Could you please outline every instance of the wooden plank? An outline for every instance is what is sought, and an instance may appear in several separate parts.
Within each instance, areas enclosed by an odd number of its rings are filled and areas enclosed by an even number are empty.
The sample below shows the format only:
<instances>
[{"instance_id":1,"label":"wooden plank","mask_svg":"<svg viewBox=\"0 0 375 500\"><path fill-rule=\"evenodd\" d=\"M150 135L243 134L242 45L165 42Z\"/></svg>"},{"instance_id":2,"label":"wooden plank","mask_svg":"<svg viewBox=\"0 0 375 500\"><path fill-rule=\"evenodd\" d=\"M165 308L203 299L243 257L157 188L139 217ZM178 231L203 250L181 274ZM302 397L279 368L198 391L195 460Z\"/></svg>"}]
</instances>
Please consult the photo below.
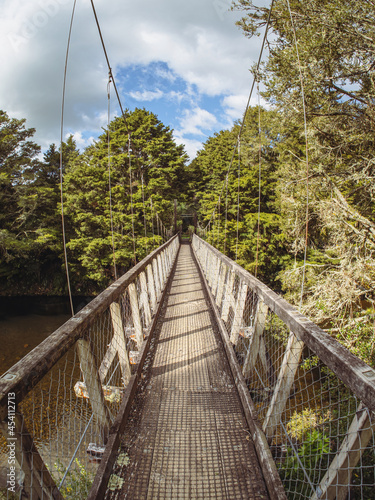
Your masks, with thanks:
<instances>
[{"instance_id":1,"label":"wooden plank","mask_svg":"<svg viewBox=\"0 0 375 500\"><path fill-rule=\"evenodd\" d=\"M345 500L348 496L350 488L352 474L369 442L374 437L375 424L370 418L368 409L362 406L357 412L343 441L328 470L322 480L316 491L311 498L311 500L325 499L326 500Z\"/></svg>"},{"instance_id":2,"label":"wooden plank","mask_svg":"<svg viewBox=\"0 0 375 500\"><path fill-rule=\"evenodd\" d=\"M197 264L214 314L234 380L243 406L244 412L251 434L268 491L271 499L283 500L287 500L286 494L264 433L260 424L255 406L251 398L247 387L239 366L233 347L230 341L223 321L217 308L214 297L211 293L206 281L203 277L203 272L199 260L195 259Z\"/></svg>"},{"instance_id":3,"label":"wooden plank","mask_svg":"<svg viewBox=\"0 0 375 500\"><path fill-rule=\"evenodd\" d=\"M151 322L151 312L149 296L148 292L147 283L145 272L142 272L139 276L140 283L141 289L141 302L144 311L145 327L148 328Z\"/></svg>"},{"instance_id":4,"label":"wooden plank","mask_svg":"<svg viewBox=\"0 0 375 500\"><path fill-rule=\"evenodd\" d=\"M281 368L280 369L277 381L267 413L267 414L263 423L263 429L269 441L271 441L275 433L290 394L291 389L294 383L295 375L299 365L301 355L305 344L292 332L290 333Z\"/></svg>"},{"instance_id":5,"label":"wooden plank","mask_svg":"<svg viewBox=\"0 0 375 500\"><path fill-rule=\"evenodd\" d=\"M77 349L80 365L93 413L98 423L104 444L108 436L108 431L110 424L110 418L108 409L106 405L98 370L90 341L86 339L79 339L77 342Z\"/></svg>"},{"instance_id":6,"label":"wooden plank","mask_svg":"<svg viewBox=\"0 0 375 500\"><path fill-rule=\"evenodd\" d=\"M221 265L221 261L218 257L216 260L216 265L214 275L212 290L211 290L214 297L216 297L218 287L219 283L220 273Z\"/></svg>"},{"instance_id":7,"label":"wooden plank","mask_svg":"<svg viewBox=\"0 0 375 500\"><path fill-rule=\"evenodd\" d=\"M233 294L233 289L235 278L235 273L231 271L229 274L229 278L225 289L224 296L223 308L222 309L221 317L224 322L228 322L229 316L230 307L234 308L235 304L235 302Z\"/></svg>"},{"instance_id":8,"label":"wooden plank","mask_svg":"<svg viewBox=\"0 0 375 500\"><path fill-rule=\"evenodd\" d=\"M243 321L243 314L247 295L248 287L246 283L242 282L239 289L235 307L235 311L234 316L230 337L230 341L236 346L238 340L239 334Z\"/></svg>"},{"instance_id":9,"label":"wooden plank","mask_svg":"<svg viewBox=\"0 0 375 500\"><path fill-rule=\"evenodd\" d=\"M164 272L163 268L161 255L158 255L157 260L158 270L158 274L160 282L161 291L163 290L164 286L165 279L164 276Z\"/></svg>"},{"instance_id":10,"label":"wooden plank","mask_svg":"<svg viewBox=\"0 0 375 500\"><path fill-rule=\"evenodd\" d=\"M61 327L54 332L20 361L8 370L5 374L0 377L0 420L4 420L7 413L7 396L9 392L15 392L18 404L25 396L62 357L97 319L109 306L113 301L117 301L128 286L167 246L173 243L179 237L176 235L166 243L154 251L120 278L94 299Z\"/></svg>"},{"instance_id":11,"label":"wooden plank","mask_svg":"<svg viewBox=\"0 0 375 500\"><path fill-rule=\"evenodd\" d=\"M156 258L152 263L153 273L156 290L156 297L157 299L160 297L161 291L161 286L159 272L159 268L158 263Z\"/></svg>"},{"instance_id":12,"label":"wooden plank","mask_svg":"<svg viewBox=\"0 0 375 500\"><path fill-rule=\"evenodd\" d=\"M216 303L219 309L220 311L222 307L222 302L223 298L225 281L227 274L228 269L226 265L222 262L221 263L219 275L218 285L216 297Z\"/></svg>"},{"instance_id":13,"label":"wooden plank","mask_svg":"<svg viewBox=\"0 0 375 500\"><path fill-rule=\"evenodd\" d=\"M131 283L128 288L131 308L132 314L133 323L135 330L135 334L138 350L140 351L144 340L143 335L143 329L140 314L138 300L138 296L136 287L134 283Z\"/></svg>"},{"instance_id":14,"label":"wooden plank","mask_svg":"<svg viewBox=\"0 0 375 500\"><path fill-rule=\"evenodd\" d=\"M207 262L207 272L206 276L207 282L210 288L211 289L212 289L212 285L216 260L217 260L215 255L209 252L209 254Z\"/></svg>"},{"instance_id":15,"label":"wooden plank","mask_svg":"<svg viewBox=\"0 0 375 500\"><path fill-rule=\"evenodd\" d=\"M171 246L165 250L165 251L167 267L167 273L169 276L169 271L171 267L171 261L172 263L171 254Z\"/></svg>"},{"instance_id":16,"label":"wooden plank","mask_svg":"<svg viewBox=\"0 0 375 500\"><path fill-rule=\"evenodd\" d=\"M131 375L131 368L128 354L127 345L123 324L121 313L121 309L119 303L115 302L110 305L110 311L114 334L112 342L115 344L119 360L122 377L124 386L128 385Z\"/></svg>"},{"instance_id":17,"label":"wooden plank","mask_svg":"<svg viewBox=\"0 0 375 500\"><path fill-rule=\"evenodd\" d=\"M14 422L14 432L9 433L9 429L8 422L0 422L0 428L7 440L8 450L8 457L11 451L14 453L15 458L22 468L25 475L24 477L21 498L29 498L35 500L45 498L57 500L64 500L37 449L31 436L26 427L23 415L17 412L14 416L13 424Z\"/></svg>"},{"instance_id":18,"label":"wooden plank","mask_svg":"<svg viewBox=\"0 0 375 500\"><path fill-rule=\"evenodd\" d=\"M166 250L161 253L161 259L163 267L163 274L164 280L163 284L165 285L167 279L169 272L168 274L168 269L166 255Z\"/></svg>"},{"instance_id":19,"label":"wooden plank","mask_svg":"<svg viewBox=\"0 0 375 500\"><path fill-rule=\"evenodd\" d=\"M259 353L261 349L261 343L263 332L265 325L267 317L268 311L268 307L262 300L258 300L256 308L256 312L254 320L254 325L252 334L250 335L249 342L248 350L246 356L243 367L243 374L245 378L249 377L254 367ZM264 341L263 343L263 349L264 347Z\"/></svg>"},{"instance_id":20,"label":"wooden plank","mask_svg":"<svg viewBox=\"0 0 375 500\"><path fill-rule=\"evenodd\" d=\"M150 295L150 304L152 312L153 313L155 312L157 300L156 295L156 291L153 273L152 265L148 265L146 269L147 278L148 284L148 288Z\"/></svg>"},{"instance_id":21,"label":"wooden plank","mask_svg":"<svg viewBox=\"0 0 375 500\"><path fill-rule=\"evenodd\" d=\"M90 491L87 500L101 500L104 498L107 488L120 443L120 438L126 424L134 397L136 393L138 383L141 378L142 371L152 338L153 338L156 326L168 288L171 279L177 262L176 257L175 259L168 278L168 282L158 302L151 326L149 334L146 341L143 345L139 362L137 366L136 373L132 377L126 389L119 412L112 427L110 429L108 442L106 446L104 454L100 463ZM175 257L179 254L177 250Z\"/></svg>"},{"instance_id":22,"label":"wooden plank","mask_svg":"<svg viewBox=\"0 0 375 500\"><path fill-rule=\"evenodd\" d=\"M103 384L104 382L106 377L115 358L117 353L117 347L114 338L112 338L104 357L99 368L99 377Z\"/></svg>"},{"instance_id":23,"label":"wooden plank","mask_svg":"<svg viewBox=\"0 0 375 500\"><path fill-rule=\"evenodd\" d=\"M292 331L319 357L321 361L335 373L370 410L375 411L375 371L359 358L349 352L346 348L299 312L291 305L248 272L200 238L194 234L193 241L197 239L211 251L216 253L228 267L230 272L234 272L243 279L248 285L288 327Z\"/></svg>"},{"instance_id":24,"label":"wooden plank","mask_svg":"<svg viewBox=\"0 0 375 500\"><path fill-rule=\"evenodd\" d=\"M209 254L208 247L204 245L203 244L202 250L203 256L202 254L203 270L203 271L206 277L207 275L208 264Z\"/></svg>"}]
</instances>

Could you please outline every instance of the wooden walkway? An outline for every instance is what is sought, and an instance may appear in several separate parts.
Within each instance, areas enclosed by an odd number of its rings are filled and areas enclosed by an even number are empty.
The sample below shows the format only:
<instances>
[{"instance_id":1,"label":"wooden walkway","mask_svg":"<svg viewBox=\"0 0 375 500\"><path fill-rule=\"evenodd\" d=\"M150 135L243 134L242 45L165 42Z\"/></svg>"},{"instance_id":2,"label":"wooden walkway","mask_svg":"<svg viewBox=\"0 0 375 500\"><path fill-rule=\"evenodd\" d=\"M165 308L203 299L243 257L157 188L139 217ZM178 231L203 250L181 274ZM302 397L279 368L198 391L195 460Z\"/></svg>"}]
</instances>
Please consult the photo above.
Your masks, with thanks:
<instances>
[{"instance_id":1,"label":"wooden walkway","mask_svg":"<svg viewBox=\"0 0 375 500\"><path fill-rule=\"evenodd\" d=\"M196 264L189 245L182 245L176 268L144 369L141 386L138 390L121 444L121 451L112 471L112 480L107 488L106 500L128 498L133 500L160 499L265 499L269 498L235 385L226 356L213 323L213 319Z\"/></svg>"}]
</instances>

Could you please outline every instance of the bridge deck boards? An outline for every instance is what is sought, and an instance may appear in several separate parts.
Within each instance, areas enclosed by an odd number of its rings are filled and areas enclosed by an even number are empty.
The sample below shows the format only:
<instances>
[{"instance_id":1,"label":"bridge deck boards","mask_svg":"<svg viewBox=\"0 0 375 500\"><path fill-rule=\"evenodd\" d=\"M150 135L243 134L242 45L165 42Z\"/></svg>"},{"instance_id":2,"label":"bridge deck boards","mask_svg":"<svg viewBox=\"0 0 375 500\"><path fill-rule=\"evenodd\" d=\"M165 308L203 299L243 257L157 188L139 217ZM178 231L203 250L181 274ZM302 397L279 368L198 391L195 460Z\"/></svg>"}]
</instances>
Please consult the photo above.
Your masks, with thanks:
<instances>
[{"instance_id":1,"label":"bridge deck boards","mask_svg":"<svg viewBox=\"0 0 375 500\"><path fill-rule=\"evenodd\" d=\"M264 499L269 498L227 360L212 324L212 318L197 268L188 245L182 245L175 273L147 360L141 386L138 391L122 441L120 455L111 473L119 477L117 487L109 485L106 496L107 500L129 498L133 500L160 499Z\"/></svg>"}]
</instances>

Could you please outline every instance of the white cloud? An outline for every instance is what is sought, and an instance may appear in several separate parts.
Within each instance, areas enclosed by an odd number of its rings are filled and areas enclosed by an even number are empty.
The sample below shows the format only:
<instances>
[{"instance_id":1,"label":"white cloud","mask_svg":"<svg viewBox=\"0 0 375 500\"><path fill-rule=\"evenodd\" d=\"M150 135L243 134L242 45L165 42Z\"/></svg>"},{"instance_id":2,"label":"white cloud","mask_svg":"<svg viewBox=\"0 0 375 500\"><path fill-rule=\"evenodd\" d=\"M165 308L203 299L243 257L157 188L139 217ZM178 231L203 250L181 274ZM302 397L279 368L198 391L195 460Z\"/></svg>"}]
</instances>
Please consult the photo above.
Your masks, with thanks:
<instances>
[{"instance_id":1,"label":"white cloud","mask_svg":"<svg viewBox=\"0 0 375 500\"><path fill-rule=\"evenodd\" d=\"M92 136L85 138L82 133L78 131L79 132L75 132L72 134L69 133L65 134L65 139L69 139L68 138L71 134L76 143L78 148L83 149L90 145L94 143L95 138Z\"/></svg>"},{"instance_id":2,"label":"white cloud","mask_svg":"<svg viewBox=\"0 0 375 500\"><path fill-rule=\"evenodd\" d=\"M201 141L193 139L185 138L187 137L183 138L182 137L174 134L174 137L177 145L184 145L185 150L191 160L194 159L198 151L202 148L202 144Z\"/></svg>"},{"instance_id":3,"label":"white cloud","mask_svg":"<svg viewBox=\"0 0 375 500\"><path fill-rule=\"evenodd\" d=\"M163 93L160 89L155 90L157 91L150 91L146 90L141 92L142 91L129 92L129 95L134 99L138 101L152 101L152 100L161 98L164 94Z\"/></svg>"},{"instance_id":4,"label":"white cloud","mask_svg":"<svg viewBox=\"0 0 375 500\"><path fill-rule=\"evenodd\" d=\"M240 14L229 12L230 0L214 0L206 2L199 0L175 0L172 5L170 0L141 0L134 2L119 0L96 0L95 4L108 54L115 76L121 68L131 65L145 65L157 61L164 61L168 67L158 75L173 83L178 76L187 83L187 91L173 92L145 87L133 92L133 98L148 101L164 97L174 100L181 107L182 119L180 134L198 134L220 124L213 114L203 110L183 113L183 106L191 107L197 105L201 96L227 96L224 101L229 117L233 117L239 108L235 100L247 95L252 78L248 70L258 54L260 40L248 41L233 24ZM0 83L0 107L12 116L27 118L27 126L37 128L36 140L46 149L51 142L57 142L60 135L61 100L64 62L72 5L72 0L0 0L2 14L0 21L0 61L2 68ZM101 132L107 107L107 91L108 71L89 0L81 0L77 5L73 28L68 66L65 117L64 121L66 129L80 132L82 139L95 131ZM122 84L123 98L127 91L125 80Z\"/></svg>"},{"instance_id":5,"label":"white cloud","mask_svg":"<svg viewBox=\"0 0 375 500\"><path fill-rule=\"evenodd\" d=\"M217 118L211 113L204 109L197 107L193 109L185 111L184 116L180 121L182 127L176 132L179 136L192 135L200 135L205 136L207 130L211 131L217 122Z\"/></svg>"},{"instance_id":6,"label":"white cloud","mask_svg":"<svg viewBox=\"0 0 375 500\"><path fill-rule=\"evenodd\" d=\"M223 106L225 109L227 116L234 120L242 118L248 100L248 96L242 94L232 95L224 97L222 101Z\"/></svg>"}]
</instances>

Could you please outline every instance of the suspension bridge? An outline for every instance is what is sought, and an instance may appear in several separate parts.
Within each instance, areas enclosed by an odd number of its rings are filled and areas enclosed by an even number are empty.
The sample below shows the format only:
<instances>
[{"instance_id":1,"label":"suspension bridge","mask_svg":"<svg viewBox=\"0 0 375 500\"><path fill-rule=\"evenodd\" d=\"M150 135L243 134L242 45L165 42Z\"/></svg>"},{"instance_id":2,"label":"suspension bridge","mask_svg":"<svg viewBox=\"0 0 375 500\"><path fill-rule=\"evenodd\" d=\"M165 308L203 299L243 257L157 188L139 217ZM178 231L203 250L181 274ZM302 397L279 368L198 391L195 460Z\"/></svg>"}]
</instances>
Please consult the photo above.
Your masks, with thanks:
<instances>
[{"instance_id":1,"label":"suspension bridge","mask_svg":"<svg viewBox=\"0 0 375 500\"><path fill-rule=\"evenodd\" d=\"M113 500L127 498L132 500L159 499L256 499L367 500L375 498L375 371L255 277L195 233L187 240L163 229L164 243L117 280L27 355L0 377L0 498ZM113 84L128 134L129 184L132 199L130 134L105 47L94 5L91 1L109 71L108 89ZM74 1L65 66L64 93L71 31L75 6ZM272 8L272 2L256 73L259 68ZM305 115L306 161L308 179L308 153ZM243 121L229 169L240 141ZM307 200L306 239L308 232L308 204ZM64 101L63 97L61 128L63 129ZM62 152L60 163L62 184Z\"/></svg>"},{"instance_id":2,"label":"suspension bridge","mask_svg":"<svg viewBox=\"0 0 375 500\"><path fill-rule=\"evenodd\" d=\"M2 449L6 449L6 475L8 498L171 499L264 499L301 498L322 499L373 498L375 470L374 448L375 371L347 350L266 286L194 233L190 242L173 236L110 286L0 378Z\"/></svg>"}]
</instances>

